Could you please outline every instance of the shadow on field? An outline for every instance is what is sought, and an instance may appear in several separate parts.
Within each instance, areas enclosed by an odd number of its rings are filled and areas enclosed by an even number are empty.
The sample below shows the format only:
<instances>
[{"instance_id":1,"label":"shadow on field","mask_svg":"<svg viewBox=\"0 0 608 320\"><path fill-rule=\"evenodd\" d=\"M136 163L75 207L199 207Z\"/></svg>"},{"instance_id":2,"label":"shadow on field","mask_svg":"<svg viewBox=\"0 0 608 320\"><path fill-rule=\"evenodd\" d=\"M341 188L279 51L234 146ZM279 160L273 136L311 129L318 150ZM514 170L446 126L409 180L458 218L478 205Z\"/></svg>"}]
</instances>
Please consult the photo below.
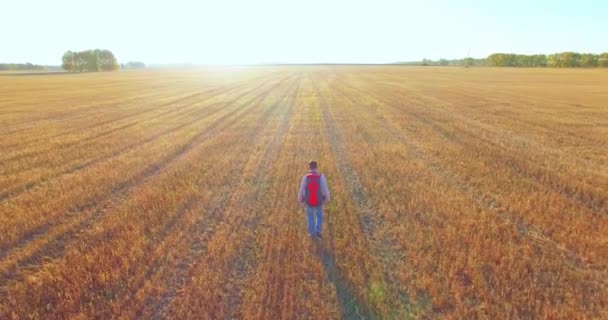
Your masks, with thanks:
<instances>
[{"instance_id":1,"label":"shadow on field","mask_svg":"<svg viewBox=\"0 0 608 320\"><path fill-rule=\"evenodd\" d=\"M337 268L335 263L333 233L333 225L329 225L330 232L325 235L330 238L326 241L319 239L313 240L315 250L317 255L321 260L324 270L329 281L335 286L342 319L356 320L363 319L375 319L379 318L369 308L365 303L359 301L355 294L351 291L352 285L348 282Z\"/></svg>"}]
</instances>

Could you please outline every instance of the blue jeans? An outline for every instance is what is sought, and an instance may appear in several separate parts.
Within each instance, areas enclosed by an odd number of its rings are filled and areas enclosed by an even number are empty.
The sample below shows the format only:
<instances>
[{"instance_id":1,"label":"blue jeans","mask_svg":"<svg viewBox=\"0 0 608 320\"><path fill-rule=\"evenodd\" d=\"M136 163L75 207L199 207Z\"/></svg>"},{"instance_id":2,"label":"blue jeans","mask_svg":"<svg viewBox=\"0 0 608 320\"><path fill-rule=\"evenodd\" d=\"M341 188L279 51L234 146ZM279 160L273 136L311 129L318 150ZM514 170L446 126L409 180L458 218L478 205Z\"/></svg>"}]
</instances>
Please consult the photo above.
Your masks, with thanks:
<instances>
[{"instance_id":1,"label":"blue jeans","mask_svg":"<svg viewBox=\"0 0 608 320\"><path fill-rule=\"evenodd\" d=\"M308 232L310 236L313 236L321 233L322 222L323 218L322 206L316 206L312 207L306 204L305 205L305 210L307 215L308 227Z\"/></svg>"}]
</instances>

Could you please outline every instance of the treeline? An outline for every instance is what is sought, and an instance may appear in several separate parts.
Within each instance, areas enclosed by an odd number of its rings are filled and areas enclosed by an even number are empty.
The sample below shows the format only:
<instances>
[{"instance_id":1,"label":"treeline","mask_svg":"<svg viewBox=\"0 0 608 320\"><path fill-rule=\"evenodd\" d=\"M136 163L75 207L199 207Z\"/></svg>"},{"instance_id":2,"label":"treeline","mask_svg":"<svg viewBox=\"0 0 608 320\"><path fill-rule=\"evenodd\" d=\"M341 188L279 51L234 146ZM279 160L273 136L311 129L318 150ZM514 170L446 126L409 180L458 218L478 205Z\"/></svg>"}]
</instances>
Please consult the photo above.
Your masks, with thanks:
<instances>
[{"instance_id":1,"label":"treeline","mask_svg":"<svg viewBox=\"0 0 608 320\"><path fill-rule=\"evenodd\" d=\"M29 63L0 63L0 71L40 71L45 70L48 68L45 66L41 65L37 65L27 62Z\"/></svg>"},{"instance_id":2,"label":"treeline","mask_svg":"<svg viewBox=\"0 0 608 320\"><path fill-rule=\"evenodd\" d=\"M486 59L486 66L505 67L545 67L568 68L575 68L579 67L584 68L608 67L608 53L603 53L598 55L586 53L565 52L548 55L539 54L535 55L528 55L510 54L498 53L490 55Z\"/></svg>"},{"instance_id":3,"label":"treeline","mask_svg":"<svg viewBox=\"0 0 608 320\"><path fill-rule=\"evenodd\" d=\"M451 59L453 60L442 59L435 61L424 59L421 64L424 66L434 65L447 66L468 66L466 67L475 66L485 66L485 59L463 58L465 59Z\"/></svg>"},{"instance_id":4,"label":"treeline","mask_svg":"<svg viewBox=\"0 0 608 320\"><path fill-rule=\"evenodd\" d=\"M117 60L112 52L108 50L94 49L96 50L88 50L76 52L70 51L65 52L62 58L62 66L64 70L72 72L84 72L111 71L118 70L120 66L117 62Z\"/></svg>"},{"instance_id":5,"label":"treeline","mask_svg":"<svg viewBox=\"0 0 608 320\"><path fill-rule=\"evenodd\" d=\"M467 58L462 59L444 59L436 60L424 59L421 61L400 62L396 63L400 65L421 66L468 66L466 67L475 66L485 66L487 60L483 59Z\"/></svg>"},{"instance_id":6,"label":"treeline","mask_svg":"<svg viewBox=\"0 0 608 320\"><path fill-rule=\"evenodd\" d=\"M397 64L427 66L479 66L502 67L542 67L565 68L583 68L608 67L608 53L596 54L568 52L546 55L542 54L530 55L500 53L490 54L487 58L477 59L469 58L449 60L445 59L435 60L424 59L421 61L397 63Z\"/></svg>"}]
</instances>

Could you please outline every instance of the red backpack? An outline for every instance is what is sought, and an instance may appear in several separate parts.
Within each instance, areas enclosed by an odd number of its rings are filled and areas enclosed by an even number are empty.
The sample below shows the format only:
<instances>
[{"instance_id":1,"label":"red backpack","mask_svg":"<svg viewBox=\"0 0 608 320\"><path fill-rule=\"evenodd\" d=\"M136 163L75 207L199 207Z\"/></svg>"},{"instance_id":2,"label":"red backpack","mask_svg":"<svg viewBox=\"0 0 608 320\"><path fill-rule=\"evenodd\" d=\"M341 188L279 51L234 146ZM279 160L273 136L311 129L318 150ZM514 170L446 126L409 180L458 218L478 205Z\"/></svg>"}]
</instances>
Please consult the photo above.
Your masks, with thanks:
<instances>
[{"instance_id":1,"label":"red backpack","mask_svg":"<svg viewBox=\"0 0 608 320\"><path fill-rule=\"evenodd\" d=\"M320 179L321 175L317 173L311 172L306 175L305 190L305 199L306 203L310 206L317 206L321 205L323 200Z\"/></svg>"}]
</instances>

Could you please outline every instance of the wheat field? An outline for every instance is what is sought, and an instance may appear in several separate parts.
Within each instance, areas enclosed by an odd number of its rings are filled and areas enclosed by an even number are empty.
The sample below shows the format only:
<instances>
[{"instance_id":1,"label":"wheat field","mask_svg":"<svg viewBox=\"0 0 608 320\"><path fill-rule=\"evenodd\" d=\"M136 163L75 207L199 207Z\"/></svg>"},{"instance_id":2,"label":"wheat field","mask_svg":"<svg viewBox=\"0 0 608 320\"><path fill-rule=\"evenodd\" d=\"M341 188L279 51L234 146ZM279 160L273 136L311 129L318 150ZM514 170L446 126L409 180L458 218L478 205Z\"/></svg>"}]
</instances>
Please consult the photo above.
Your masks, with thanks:
<instances>
[{"instance_id":1,"label":"wheat field","mask_svg":"<svg viewBox=\"0 0 608 320\"><path fill-rule=\"evenodd\" d=\"M525 319L540 318L557 319L608 318L608 71L602 70L517 69L377 66L268 66L179 70L156 70L50 75L0 74L0 319L162 319ZM305 214L296 199L298 183L310 159L316 159L329 184L333 200L325 206L324 238L312 241L306 233Z\"/></svg>"}]
</instances>

